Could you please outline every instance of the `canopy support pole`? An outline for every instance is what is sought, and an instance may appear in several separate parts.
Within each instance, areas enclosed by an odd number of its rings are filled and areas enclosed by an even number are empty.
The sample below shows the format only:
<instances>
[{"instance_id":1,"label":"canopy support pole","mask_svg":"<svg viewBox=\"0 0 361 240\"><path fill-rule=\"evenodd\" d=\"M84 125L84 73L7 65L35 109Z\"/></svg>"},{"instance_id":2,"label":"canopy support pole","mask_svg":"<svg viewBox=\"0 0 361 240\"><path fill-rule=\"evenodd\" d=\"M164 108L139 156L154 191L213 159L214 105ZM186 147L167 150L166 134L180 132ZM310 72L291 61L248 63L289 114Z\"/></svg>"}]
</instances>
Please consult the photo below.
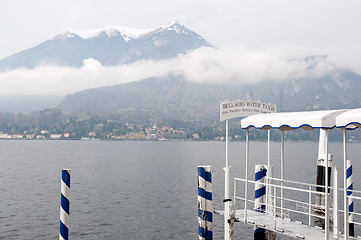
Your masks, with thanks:
<instances>
[{"instance_id":1,"label":"canopy support pole","mask_svg":"<svg viewBox=\"0 0 361 240\"><path fill-rule=\"evenodd\" d=\"M226 167L230 166L229 165L228 158L228 144L229 140L228 125L228 120L226 120Z\"/></svg>"},{"instance_id":2,"label":"canopy support pole","mask_svg":"<svg viewBox=\"0 0 361 240\"><path fill-rule=\"evenodd\" d=\"M273 170L270 164L270 129L268 129L268 142L267 146L268 150L267 155L267 175L266 177L273 177ZM266 187L266 212L269 213L271 208L271 204L270 206L271 201L269 200L271 200L269 196L271 196L270 191L271 187L268 185ZM270 182L272 181L268 178L266 180L267 185L268 184L272 183Z\"/></svg>"},{"instance_id":3,"label":"canopy support pole","mask_svg":"<svg viewBox=\"0 0 361 240\"><path fill-rule=\"evenodd\" d=\"M325 169L325 209L325 240L328 240L329 238L329 184L328 177L329 173L328 168L329 163L328 156L328 129L326 129L326 150Z\"/></svg>"},{"instance_id":4,"label":"canopy support pole","mask_svg":"<svg viewBox=\"0 0 361 240\"><path fill-rule=\"evenodd\" d=\"M232 208L232 201L230 191L231 193L231 167L229 166L228 153L228 145L229 141L228 132L229 131L228 124L228 120L226 120L226 167L224 168L225 174L225 197L223 201L224 203L224 240L228 240L232 239L233 235L232 237L233 230L232 228L233 226L231 217L232 213L231 206Z\"/></svg>"},{"instance_id":5,"label":"canopy support pole","mask_svg":"<svg viewBox=\"0 0 361 240\"><path fill-rule=\"evenodd\" d=\"M270 129L268 129L268 153L267 158L268 160L267 165L270 166L271 165L270 162Z\"/></svg>"},{"instance_id":6,"label":"canopy support pole","mask_svg":"<svg viewBox=\"0 0 361 240\"><path fill-rule=\"evenodd\" d=\"M244 222L247 223L247 214L248 196L248 172L249 154L249 129L247 129L246 132L246 162L245 166L246 170L245 177L246 178L245 185L245 207L244 205L245 211L245 217Z\"/></svg>"},{"instance_id":7,"label":"canopy support pole","mask_svg":"<svg viewBox=\"0 0 361 240\"><path fill-rule=\"evenodd\" d=\"M284 199L283 192L284 192L283 189L284 182L283 184L284 176L284 130L282 130L281 141L281 203L280 208L281 206L280 213L281 218L283 218L283 197Z\"/></svg>"},{"instance_id":8,"label":"canopy support pole","mask_svg":"<svg viewBox=\"0 0 361 240\"><path fill-rule=\"evenodd\" d=\"M343 145L344 169L344 239L347 240L349 239L349 213L347 191L347 141L346 128L344 128L343 131Z\"/></svg>"}]
</instances>

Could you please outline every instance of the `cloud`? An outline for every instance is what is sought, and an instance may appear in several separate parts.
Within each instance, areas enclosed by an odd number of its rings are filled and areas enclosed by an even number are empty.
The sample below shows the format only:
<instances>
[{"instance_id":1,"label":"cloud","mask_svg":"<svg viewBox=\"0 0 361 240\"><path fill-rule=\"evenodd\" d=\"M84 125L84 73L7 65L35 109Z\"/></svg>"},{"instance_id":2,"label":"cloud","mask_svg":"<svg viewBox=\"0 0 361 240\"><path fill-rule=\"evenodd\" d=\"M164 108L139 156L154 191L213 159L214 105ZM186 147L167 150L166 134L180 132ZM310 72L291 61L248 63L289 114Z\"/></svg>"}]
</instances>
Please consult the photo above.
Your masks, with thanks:
<instances>
[{"instance_id":1,"label":"cloud","mask_svg":"<svg viewBox=\"0 0 361 240\"><path fill-rule=\"evenodd\" d=\"M201 48L187 54L180 54L177 58L157 61L147 60L139 61L131 64L108 67L103 65L95 59L85 59L81 68L68 67L52 65L42 65L32 69L19 68L0 73L0 88L2 97L19 95L32 96L36 95L45 96L62 96L86 89L131 82L154 76L165 76L171 73L175 75L184 75L188 80L203 83L240 83L238 84L257 82L265 80L280 81L292 79L323 76L332 73L338 69L349 69L361 75L361 67L356 63L360 62L361 50L355 46L348 48L344 46L333 46L320 49L302 49L290 46L277 47L273 46L267 46L256 49L252 49L241 46L217 49L211 48Z\"/></svg>"},{"instance_id":2,"label":"cloud","mask_svg":"<svg viewBox=\"0 0 361 240\"><path fill-rule=\"evenodd\" d=\"M289 47L266 47L255 50L240 46L240 47L218 49L202 49L183 56L179 57L182 63L181 66L189 66L183 69L183 74L193 81L208 82L216 82L249 83L267 80L278 81L283 81L288 79L311 78L315 78L329 74L337 70L340 64L333 60L338 58L331 58L322 51L315 51L311 49L300 49Z\"/></svg>"}]
</instances>

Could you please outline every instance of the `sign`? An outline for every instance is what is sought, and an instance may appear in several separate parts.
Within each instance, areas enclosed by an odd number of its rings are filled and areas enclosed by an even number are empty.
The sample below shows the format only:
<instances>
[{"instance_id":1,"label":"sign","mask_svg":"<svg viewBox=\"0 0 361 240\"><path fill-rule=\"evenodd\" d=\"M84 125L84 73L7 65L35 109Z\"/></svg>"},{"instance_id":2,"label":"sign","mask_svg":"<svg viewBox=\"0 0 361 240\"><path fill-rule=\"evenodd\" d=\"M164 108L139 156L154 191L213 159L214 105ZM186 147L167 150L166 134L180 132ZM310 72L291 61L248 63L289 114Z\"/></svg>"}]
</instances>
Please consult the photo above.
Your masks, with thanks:
<instances>
[{"instance_id":1,"label":"sign","mask_svg":"<svg viewBox=\"0 0 361 240\"><path fill-rule=\"evenodd\" d=\"M225 102L221 103L220 106L220 121L228 120L228 119L244 117L249 116L256 114L267 113L275 113L276 111L276 106L274 105L263 103L256 101L242 101L238 100L240 101Z\"/></svg>"}]
</instances>

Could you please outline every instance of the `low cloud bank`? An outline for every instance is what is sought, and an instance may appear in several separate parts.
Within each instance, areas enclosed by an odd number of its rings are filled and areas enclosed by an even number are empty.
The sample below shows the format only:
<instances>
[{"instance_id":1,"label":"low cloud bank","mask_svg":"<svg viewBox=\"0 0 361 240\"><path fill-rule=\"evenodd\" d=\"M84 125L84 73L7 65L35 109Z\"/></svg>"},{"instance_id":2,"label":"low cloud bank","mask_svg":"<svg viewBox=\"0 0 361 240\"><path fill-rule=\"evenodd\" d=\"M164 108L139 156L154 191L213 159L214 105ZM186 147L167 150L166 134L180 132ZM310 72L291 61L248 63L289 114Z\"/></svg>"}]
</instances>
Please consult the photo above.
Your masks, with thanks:
<instances>
[{"instance_id":1,"label":"low cloud bank","mask_svg":"<svg viewBox=\"0 0 361 240\"><path fill-rule=\"evenodd\" d=\"M171 73L175 75L184 75L188 80L203 83L248 83L266 80L279 81L284 81L288 79L293 79L311 77L318 77L330 74L340 69L353 71L361 75L361 68L359 64L361 56L361 48L356 46L348 46L339 45L316 49L298 48L290 46L277 47L271 46L263 47L255 50L241 46L217 49L207 48L202 48L189 53L181 55L173 59L154 61L149 60L139 61L133 64L108 67L93 59L85 59L81 68L68 67L51 65L42 65L32 69L22 68L0 72L0 88L2 97L22 95L62 96L86 89L125 83L140 80L148 77L165 76Z\"/></svg>"}]
</instances>

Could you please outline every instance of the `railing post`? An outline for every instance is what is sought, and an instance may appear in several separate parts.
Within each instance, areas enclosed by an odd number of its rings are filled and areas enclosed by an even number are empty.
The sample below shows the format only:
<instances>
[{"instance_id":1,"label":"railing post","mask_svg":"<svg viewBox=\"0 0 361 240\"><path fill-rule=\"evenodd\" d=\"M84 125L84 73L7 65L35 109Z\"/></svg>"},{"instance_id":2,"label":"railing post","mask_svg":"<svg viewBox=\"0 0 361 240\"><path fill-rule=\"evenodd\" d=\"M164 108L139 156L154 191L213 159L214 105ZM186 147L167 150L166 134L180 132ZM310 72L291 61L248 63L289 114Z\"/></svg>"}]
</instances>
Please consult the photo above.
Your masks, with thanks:
<instances>
[{"instance_id":1,"label":"railing post","mask_svg":"<svg viewBox=\"0 0 361 240\"><path fill-rule=\"evenodd\" d=\"M60 216L60 225L59 240L68 240L69 232L69 215L70 199L69 201L70 193L70 169L63 169L62 172L61 191L61 195Z\"/></svg>"},{"instance_id":2,"label":"railing post","mask_svg":"<svg viewBox=\"0 0 361 240\"><path fill-rule=\"evenodd\" d=\"M236 209L236 196L237 182L235 178L234 181L234 188L233 203L233 208L235 212Z\"/></svg>"},{"instance_id":3,"label":"railing post","mask_svg":"<svg viewBox=\"0 0 361 240\"><path fill-rule=\"evenodd\" d=\"M285 161L284 152L285 154L284 145L284 130L282 130L281 141L281 190L280 188L281 196L280 213L280 217L283 218L283 192L284 192L283 188L284 182L283 184L284 176L284 159Z\"/></svg>"},{"instance_id":4,"label":"railing post","mask_svg":"<svg viewBox=\"0 0 361 240\"><path fill-rule=\"evenodd\" d=\"M338 214L338 172L336 167L334 165L333 168L333 232L335 239L339 239L339 232L338 228L339 223Z\"/></svg>"},{"instance_id":5,"label":"railing post","mask_svg":"<svg viewBox=\"0 0 361 240\"><path fill-rule=\"evenodd\" d=\"M273 190L274 197L273 195L274 199L273 211L274 223L274 228L276 231L277 226L276 225L276 214L277 208L276 210L277 202L277 188L278 187L274 186L274 192Z\"/></svg>"},{"instance_id":6,"label":"railing post","mask_svg":"<svg viewBox=\"0 0 361 240\"><path fill-rule=\"evenodd\" d=\"M266 212L268 213L272 213L273 209L273 187L272 187L268 185L273 183L273 181L269 178L273 178L273 166L269 165L267 167L267 175L266 173L267 178L265 179L267 179L266 196Z\"/></svg>"},{"instance_id":7,"label":"railing post","mask_svg":"<svg viewBox=\"0 0 361 240\"><path fill-rule=\"evenodd\" d=\"M311 226L312 220L312 215L311 217L312 211L312 195L311 190L312 192L312 186L309 186L309 226Z\"/></svg>"},{"instance_id":8,"label":"railing post","mask_svg":"<svg viewBox=\"0 0 361 240\"><path fill-rule=\"evenodd\" d=\"M265 201L266 211L264 212L269 213L270 208L269 203L269 180L267 176L266 175L265 182L266 186L264 187L266 188L265 193L266 191L265 196ZM268 173L268 169L267 167L267 171Z\"/></svg>"}]
</instances>

